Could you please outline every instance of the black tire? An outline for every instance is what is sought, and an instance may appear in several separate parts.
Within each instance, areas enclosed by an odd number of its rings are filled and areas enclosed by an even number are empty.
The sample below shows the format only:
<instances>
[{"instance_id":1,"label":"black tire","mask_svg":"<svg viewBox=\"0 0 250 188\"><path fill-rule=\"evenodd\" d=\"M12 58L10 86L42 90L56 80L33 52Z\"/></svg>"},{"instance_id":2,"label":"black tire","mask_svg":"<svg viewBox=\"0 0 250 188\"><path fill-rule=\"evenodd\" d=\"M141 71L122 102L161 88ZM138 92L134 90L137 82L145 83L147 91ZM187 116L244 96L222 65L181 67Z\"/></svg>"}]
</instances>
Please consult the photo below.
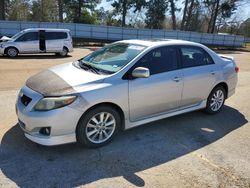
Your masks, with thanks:
<instances>
[{"instance_id":1,"label":"black tire","mask_svg":"<svg viewBox=\"0 0 250 188\"><path fill-rule=\"evenodd\" d=\"M209 95L208 99L207 100L207 104L205 110L206 113L211 114L215 114L219 112L222 108L224 104L226 97L226 92L224 88L225 87L219 86L218 86L214 88ZM223 94L223 100L221 100L219 101L223 102L218 105L218 108L214 108L213 110L214 105L212 105L214 102L214 95L218 92L220 92L220 90ZM219 99L217 100L218 102L219 100Z\"/></svg>"},{"instance_id":2,"label":"black tire","mask_svg":"<svg viewBox=\"0 0 250 188\"><path fill-rule=\"evenodd\" d=\"M5 52L8 57L12 57L12 58L17 56L19 52L18 51L17 49L13 47L8 47L10 48L7 48Z\"/></svg>"},{"instance_id":3,"label":"black tire","mask_svg":"<svg viewBox=\"0 0 250 188\"><path fill-rule=\"evenodd\" d=\"M58 53L55 53L62 57L66 57L68 54L68 49L65 47L63 47L63 51Z\"/></svg>"},{"instance_id":4,"label":"black tire","mask_svg":"<svg viewBox=\"0 0 250 188\"><path fill-rule=\"evenodd\" d=\"M119 114L115 109L110 106L106 105L101 105L103 106L99 106L88 111L82 116L78 123L76 130L76 136L77 142L84 146L91 148L95 148L103 146L109 143L114 137L117 133L121 124L121 118ZM104 113L102 112L111 114L113 119L115 120L115 125L113 131L113 132L110 137L106 140L100 143L96 143L91 141L89 137L88 139L87 132L92 128L87 127L88 123L92 121L90 120L97 115ZM91 131L96 130L98 129L93 127ZM99 134L105 135L104 134L104 133L98 133ZM97 132L96 133L93 134L97 134ZM93 138L95 135L92 137Z\"/></svg>"}]
</instances>

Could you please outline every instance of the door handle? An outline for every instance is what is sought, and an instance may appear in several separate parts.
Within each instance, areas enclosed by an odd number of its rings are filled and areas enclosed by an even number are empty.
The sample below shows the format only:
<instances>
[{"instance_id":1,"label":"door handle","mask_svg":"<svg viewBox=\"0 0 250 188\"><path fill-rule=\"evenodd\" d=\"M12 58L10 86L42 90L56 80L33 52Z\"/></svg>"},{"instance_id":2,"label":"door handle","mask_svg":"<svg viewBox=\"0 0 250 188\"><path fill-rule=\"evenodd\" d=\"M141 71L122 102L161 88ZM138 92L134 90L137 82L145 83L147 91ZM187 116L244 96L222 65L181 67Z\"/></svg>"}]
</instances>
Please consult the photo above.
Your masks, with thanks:
<instances>
[{"instance_id":1,"label":"door handle","mask_svg":"<svg viewBox=\"0 0 250 188\"><path fill-rule=\"evenodd\" d=\"M215 75L216 71L213 70L209 72L212 73L210 74Z\"/></svg>"},{"instance_id":2,"label":"door handle","mask_svg":"<svg viewBox=\"0 0 250 188\"><path fill-rule=\"evenodd\" d=\"M182 79L179 77L175 77L174 76L173 81L178 82Z\"/></svg>"}]
</instances>

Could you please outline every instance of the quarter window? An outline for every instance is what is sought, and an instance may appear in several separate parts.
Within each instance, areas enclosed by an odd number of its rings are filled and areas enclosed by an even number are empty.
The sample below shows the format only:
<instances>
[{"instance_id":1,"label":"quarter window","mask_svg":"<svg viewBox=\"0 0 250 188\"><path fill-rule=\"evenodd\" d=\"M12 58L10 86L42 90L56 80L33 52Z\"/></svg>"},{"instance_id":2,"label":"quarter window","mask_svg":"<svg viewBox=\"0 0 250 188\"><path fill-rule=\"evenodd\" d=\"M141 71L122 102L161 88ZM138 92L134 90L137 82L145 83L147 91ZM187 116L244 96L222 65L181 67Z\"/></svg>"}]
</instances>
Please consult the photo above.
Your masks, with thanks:
<instances>
[{"instance_id":1,"label":"quarter window","mask_svg":"<svg viewBox=\"0 0 250 188\"><path fill-rule=\"evenodd\" d=\"M162 47L155 49L154 49L148 53L137 62L136 67L145 67L149 69L151 75L165 72L177 69L177 57L176 48L171 46L167 46L169 47Z\"/></svg>"},{"instance_id":2,"label":"quarter window","mask_svg":"<svg viewBox=\"0 0 250 188\"><path fill-rule=\"evenodd\" d=\"M185 67L183 68L198 66L212 64L214 63L212 59L207 52L206 52L202 49L198 47L181 47L180 50L182 62L182 67Z\"/></svg>"},{"instance_id":3,"label":"quarter window","mask_svg":"<svg viewBox=\"0 0 250 188\"><path fill-rule=\"evenodd\" d=\"M26 41L34 41L38 40L38 32L30 32L26 33L19 37L16 41L22 42L21 41L23 42Z\"/></svg>"},{"instance_id":4,"label":"quarter window","mask_svg":"<svg viewBox=\"0 0 250 188\"><path fill-rule=\"evenodd\" d=\"M46 40L51 40L66 39L67 37L67 33L65 32L46 32L45 35Z\"/></svg>"}]
</instances>

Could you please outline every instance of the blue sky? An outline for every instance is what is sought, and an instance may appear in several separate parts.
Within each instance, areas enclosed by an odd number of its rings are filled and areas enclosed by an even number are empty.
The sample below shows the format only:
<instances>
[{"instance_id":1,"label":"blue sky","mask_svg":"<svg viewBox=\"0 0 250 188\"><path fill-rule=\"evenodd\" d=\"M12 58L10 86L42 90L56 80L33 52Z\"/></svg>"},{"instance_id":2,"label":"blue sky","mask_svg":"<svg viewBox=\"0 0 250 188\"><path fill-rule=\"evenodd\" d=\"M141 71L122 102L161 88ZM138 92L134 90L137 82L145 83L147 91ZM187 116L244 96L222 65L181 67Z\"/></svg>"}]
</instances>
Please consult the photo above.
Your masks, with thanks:
<instances>
[{"instance_id":1,"label":"blue sky","mask_svg":"<svg viewBox=\"0 0 250 188\"><path fill-rule=\"evenodd\" d=\"M240 2L238 8L235 12L235 14L231 17L235 17L236 15L236 20L240 22L241 22L247 19L248 18L250 18L250 0L244 0ZM112 8L111 4L110 2L106 2L106 0L102 0L102 2L99 6L98 4L98 9L99 7L103 7L107 10L113 9ZM180 4L181 5L176 5L179 7L182 5Z\"/></svg>"}]
</instances>

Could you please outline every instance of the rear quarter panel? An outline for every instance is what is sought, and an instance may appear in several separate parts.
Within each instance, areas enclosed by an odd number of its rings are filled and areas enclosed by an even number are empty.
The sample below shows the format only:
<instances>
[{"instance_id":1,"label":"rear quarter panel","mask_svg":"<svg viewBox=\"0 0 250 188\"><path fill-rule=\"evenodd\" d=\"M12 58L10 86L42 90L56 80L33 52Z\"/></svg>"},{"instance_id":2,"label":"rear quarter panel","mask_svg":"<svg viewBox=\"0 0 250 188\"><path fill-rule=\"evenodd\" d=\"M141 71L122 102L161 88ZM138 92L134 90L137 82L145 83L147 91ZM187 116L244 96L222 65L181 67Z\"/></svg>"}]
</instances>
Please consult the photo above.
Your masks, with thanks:
<instances>
[{"instance_id":1,"label":"rear quarter panel","mask_svg":"<svg viewBox=\"0 0 250 188\"><path fill-rule=\"evenodd\" d=\"M235 60L224 59L226 58L221 58L222 70L223 77L228 86L228 97L229 97L235 93L236 86L237 84L238 78L237 74L235 70L236 64L234 61Z\"/></svg>"}]
</instances>

